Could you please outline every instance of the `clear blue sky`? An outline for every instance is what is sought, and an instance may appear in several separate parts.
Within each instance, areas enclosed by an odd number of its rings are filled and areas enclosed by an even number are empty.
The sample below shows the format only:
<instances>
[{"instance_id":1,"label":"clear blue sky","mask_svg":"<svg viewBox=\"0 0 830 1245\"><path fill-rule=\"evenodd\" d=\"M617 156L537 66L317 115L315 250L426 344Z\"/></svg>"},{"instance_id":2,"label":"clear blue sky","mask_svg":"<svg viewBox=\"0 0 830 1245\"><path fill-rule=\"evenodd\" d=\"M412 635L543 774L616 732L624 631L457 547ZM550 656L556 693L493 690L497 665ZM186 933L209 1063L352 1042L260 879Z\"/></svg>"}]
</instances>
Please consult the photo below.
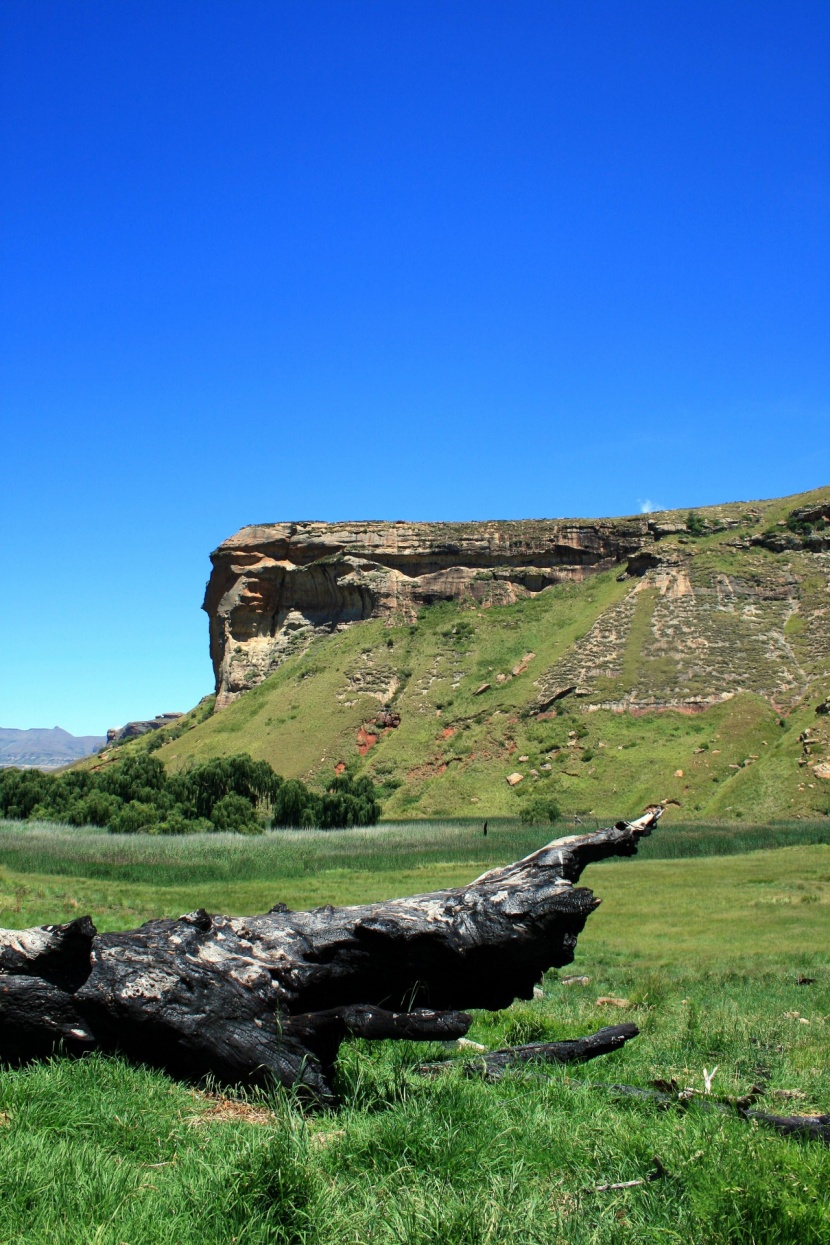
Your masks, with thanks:
<instances>
[{"instance_id":1,"label":"clear blue sky","mask_svg":"<svg viewBox=\"0 0 830 1245\"><path fill-rule=\"evenodd\" d=\"M611 514L796 492L830 480L830 5L822 0L653 0L406 0L5 0L0 10L0 257L1 583L0 725L98 733L129 718L188 707L213 686L201 602L210 549L247 522L316 517L443 519Z\"/></svg>"}]
</instances>

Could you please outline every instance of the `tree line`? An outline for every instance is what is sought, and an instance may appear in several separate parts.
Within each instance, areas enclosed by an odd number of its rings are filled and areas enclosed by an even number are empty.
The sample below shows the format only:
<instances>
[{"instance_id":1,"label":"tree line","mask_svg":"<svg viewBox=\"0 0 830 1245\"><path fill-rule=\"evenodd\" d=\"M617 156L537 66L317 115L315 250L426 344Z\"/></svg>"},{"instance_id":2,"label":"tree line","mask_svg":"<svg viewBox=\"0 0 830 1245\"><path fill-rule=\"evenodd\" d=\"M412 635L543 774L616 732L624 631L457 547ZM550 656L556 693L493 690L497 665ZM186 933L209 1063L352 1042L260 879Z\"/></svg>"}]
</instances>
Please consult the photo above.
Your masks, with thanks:
<instances>
[{"instance_id":1,"label":"tree line","mask_svg":"<svg viewBox=\"0 0 830 1245\"><path fill-rule=\"evenodd\" d=\"M381 811L371 779L336 775L322 794L311 790L301 780L281 778L266 761L256 761L245 754L206 761L169 775L160 761L147 753L130 755L100 770L70 770L56 774L12 768L0 770L0 816L15 820L42 820L78 826L95 825L114 833L181 834L228 831L245 834L262 834L266 826L332 829L376 824Z\"/></svg>"}]
</instances>

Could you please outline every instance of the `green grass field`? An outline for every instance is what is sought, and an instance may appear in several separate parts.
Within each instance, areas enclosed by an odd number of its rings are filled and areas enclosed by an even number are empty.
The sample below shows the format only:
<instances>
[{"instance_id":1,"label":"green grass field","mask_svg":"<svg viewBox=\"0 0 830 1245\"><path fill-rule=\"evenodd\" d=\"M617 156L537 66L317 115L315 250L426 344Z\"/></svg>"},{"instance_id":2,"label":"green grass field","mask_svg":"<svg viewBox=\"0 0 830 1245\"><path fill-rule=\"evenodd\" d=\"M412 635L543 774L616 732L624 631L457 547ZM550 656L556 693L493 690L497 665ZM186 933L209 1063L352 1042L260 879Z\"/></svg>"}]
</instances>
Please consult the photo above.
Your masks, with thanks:
<instances>
[{"instance_id":1,"label":"green grass field","mask_svg":"<svg viewBox=\"0 0 830 1245\"><path fill-rule=\"evenodd\" d=\"M520 1072L493 1086L452 1073L430 1081L414 1071L420 1060L448 1055L438 1046L355 1042L343 1047L339 1071L340 1111L306 1115L284 1093L247 1098L176 1084L164 1075L101 1057L0 1071L0 1243L152 1245L156 1242L423 1245L627 1245L636 1242L681 1242L685 1245L824 1245L830 1236L830 1150L692 1105L685 1114L614 1096L613 1082L645 1086L657 1076L702 1088L703 1069L718 1065L714 1091L739 1095L761 1078L768 1090L760 1105L780 1113L830 1111L830 845L821 822L816 825L661 827L638 858L593 865L582 878L603 900L580 939L573 968L546 975L542 997L496 1013L477 1013L469 1037L487 1045L579 1035L620 1019L635 1020L642 1035L611 1057L542 1077ZM91 913L100 929L127 928L155 915L175 915L198 906L234 913L262 911L280 899L295 907L366 901L464 883L486 868L538 848L552 832L492 821L485 840L477 823L413 824L339 833L285 832L245 841L223 836L165 840L25 826L0 825L0 925L18 927ZM628 1190L595 1192L597 1185L646 1176L658 1154L668 1177ZM563 984L567 972L590 976L586 986ZM597 1004L603 995L627 1000L623 1008ZM783 1089L804 1097L781 1100Z\"/></svg>"}]
</instances>

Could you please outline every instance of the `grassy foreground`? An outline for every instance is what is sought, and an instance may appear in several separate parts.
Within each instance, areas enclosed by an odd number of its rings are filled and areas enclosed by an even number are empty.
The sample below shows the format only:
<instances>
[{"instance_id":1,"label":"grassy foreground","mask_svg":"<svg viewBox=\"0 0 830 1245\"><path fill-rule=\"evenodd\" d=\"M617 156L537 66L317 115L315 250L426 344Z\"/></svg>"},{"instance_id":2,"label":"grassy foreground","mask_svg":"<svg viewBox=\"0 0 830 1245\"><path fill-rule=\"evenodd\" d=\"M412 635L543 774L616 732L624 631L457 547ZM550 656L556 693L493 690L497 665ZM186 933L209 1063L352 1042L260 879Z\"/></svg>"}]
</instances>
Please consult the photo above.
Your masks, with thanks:
<instances>
[{"instance_id":1,"label":"grassy foreground","mask_svg":"<svg viewBox=\"0 0 830 1245\"><path fill-rule=\"evenodd\" d=\"M421 1059L447 1055L437 1046L351 1043L340 1058L341 1111L309 1117L284 1094L245 1100L176 1084L163 1075L100 1057L0 1072L0 1242L152 1245L156 1242L442 1245L681 1242L685 1245L824 1244L830 1233L830 1152L817 1145L781 1138L755 1125L693 1107L683 1115L615 1097L607 1087L618 1081L641 1086L660 1076L702 1088L702 1070L717 1065L715 1091L740 1094L761 1078L769 1091L760 1105L781 1112L830 1110L828 1055L830 1016L830 845L817 842L739 852L757 840L743 827L731 845L739 854L702 855L705 848L723 853L725 828L693 829L685 846L673 840L674 858L659 858L660 832L647 847L652 856L589 868L583 880L604 899L582 936L573 968L546 976L542 998L476 1017L470 1037L486 1045L577 1035L620 1019L634 1019L642 1035L611 1058L539 1078L520 1073L495 1086L451 1074L431 1082L414 1071ZM545 832L493 825L486 841L470 827L423 825L337 835L277 835L232 846L216 839L120 842L112 836L0 828L0 924L16 927L91 912L99 928L121 928L202 905L231 912L261 911L280 898L293 906L360 901L466 882L482 869L540 846ZM646 1176L656 1153L670 1175L630 1190L596 1192L597 1185ZM587 974L588 985L564 984L566 972ZM788 1101L774 1096L783 1089L805 1095ZM622 1006L597 1004L604 995L624 1001Z\"/></svg>"}]
</instances>

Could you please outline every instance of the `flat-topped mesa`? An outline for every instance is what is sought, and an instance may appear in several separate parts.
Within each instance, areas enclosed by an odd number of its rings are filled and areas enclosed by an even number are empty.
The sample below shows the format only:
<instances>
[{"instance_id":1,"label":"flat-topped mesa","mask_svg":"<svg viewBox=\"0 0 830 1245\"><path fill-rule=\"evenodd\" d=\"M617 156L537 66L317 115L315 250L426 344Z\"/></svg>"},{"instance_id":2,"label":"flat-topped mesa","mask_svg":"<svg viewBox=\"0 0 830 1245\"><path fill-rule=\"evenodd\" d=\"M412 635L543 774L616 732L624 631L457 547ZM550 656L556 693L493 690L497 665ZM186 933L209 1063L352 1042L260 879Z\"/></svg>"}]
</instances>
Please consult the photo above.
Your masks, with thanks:
<instances>
[{"instance_id":1,"label":"flat-topped mesa","mask_svg":"<svg viewBox=\"0 0 830 1245\"><path fill-rule=\"evenodd\" d=\"M480 603L507 604L567 579L578 579L623 562L660 537L647 516L610 520L543 520L454 523L362 522L299 522L246 526L212 553L213 568L203 606L209 616L211 656L215 672L218 710L264 679L293 654L306 647L316 632L335 630L356 621L386 615L414 616L419 606L442 600L472 599Z\"/></svg>"}]
</instances>

